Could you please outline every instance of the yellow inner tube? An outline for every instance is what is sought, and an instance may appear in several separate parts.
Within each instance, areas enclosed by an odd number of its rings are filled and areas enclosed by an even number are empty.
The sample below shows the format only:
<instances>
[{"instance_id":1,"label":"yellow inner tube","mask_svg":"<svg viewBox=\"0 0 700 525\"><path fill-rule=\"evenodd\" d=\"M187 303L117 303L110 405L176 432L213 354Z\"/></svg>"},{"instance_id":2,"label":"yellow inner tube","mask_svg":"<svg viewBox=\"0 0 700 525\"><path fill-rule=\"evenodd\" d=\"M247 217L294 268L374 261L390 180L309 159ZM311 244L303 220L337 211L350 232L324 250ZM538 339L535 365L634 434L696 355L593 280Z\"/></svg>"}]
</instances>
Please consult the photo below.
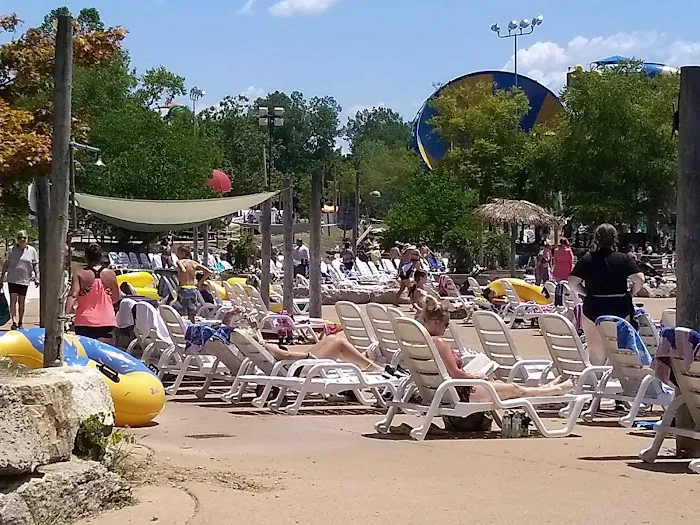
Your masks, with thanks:
<instances>
[{"instance_id":1,"label":"yellow inner tube","mask_svg":"<svg viewBox=\"0 0 700 525\"><path fill-rule=\"evenodd\" d=\"M498 296L505 295L505 291L502 282L505 281L509 281L513 286L521 300L527 302L532 301L539 305L547 305L552 303L552 299L549 299L542 294L542 287L530 284L520 279L507 278L509 279L500 279L488 284L488 287L494 291Z\"/></svg>"}]
</instances>

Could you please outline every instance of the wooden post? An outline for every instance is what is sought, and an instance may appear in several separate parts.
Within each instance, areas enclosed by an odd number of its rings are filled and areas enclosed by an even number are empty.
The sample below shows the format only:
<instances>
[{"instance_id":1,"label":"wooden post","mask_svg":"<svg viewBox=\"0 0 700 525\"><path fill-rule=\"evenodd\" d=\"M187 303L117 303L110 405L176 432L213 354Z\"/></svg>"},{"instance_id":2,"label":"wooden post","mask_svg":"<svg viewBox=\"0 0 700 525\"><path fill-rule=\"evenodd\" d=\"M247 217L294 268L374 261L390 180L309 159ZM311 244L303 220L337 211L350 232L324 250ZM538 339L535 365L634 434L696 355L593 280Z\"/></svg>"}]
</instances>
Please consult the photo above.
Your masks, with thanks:
<instances>
[{"instance_id":1,"label":"wooden post","mask_svg":"<svg viewBox=\"0 0 700 525\"><path fill-rule=\"evenodd\" d=\"M516 242L518 234L518 224L513 224L510 226L511 230L511 242L510 265L510 273L512 278L517 277L516 270L516 251L517 247Z\"/></svg>"},{"instance_id":2,"label":"wooden post","mask_svg":"<svg viewBox=\"0 0 700 525\"><path fill-rule=\"evenodd\" d=\"M205 223L203 227L203 262L204 266L209 267L208 261L209 253L209 223Z\"/></svg>"},{"instance_id":3,"label":"wooden post","mask_svg":"<svg viewBox=\"0 0 700 525\"><path fill-rule=\"evenodd\" d=\"M266 306L270 307L270 295L271 273L270 265L272 241L271 238L271 198L262 203L261 210L260 228L261 236L261 289L260 291L262 299ZM263 145L263 159L265 178L265 187L266 191L270 191L270 167L268 164L268 153L266 147Z\"/></svg>"},{"instance_id":4,"label":"wooden post","mask_svg":"<svg viewBox=\"0 0 700 525\"><path fill-rule=\"evenodd\" d=\"M700 258L700 208L697 204L700 197L700 122L700 67L694 66L681 68L681 81L679 105L679 175L677 195L676 261L677 291L677 325L697 330L700 329L700 275L697 269L697 263ZM690 454L694 457L700 456L700 441L676 437L676 452L678 456L685 457ZM692 417L684 405L676 414L676 426L683 428L694 428Z\"/></svg>"},{"instance_id":5,"label":"wooden post","mask_svg":"<svg viewBox=\"0 0 700 525\"><path fill-rule=\"evenodd\" d=\"M355 217L354 226L352 234L352 246L356 254L357 248L358 236L360 220L360 172L356 168L355 193Z\"/></svg>"},{"instance_id":6,"label":"wooden post","mask_svg":"<svg viewBox=\"0 0 700 525\"><path fill-rule=\"evenodd\" d=\"M48 222L50 203L50 189L48 176L42 175L36 179L37 213L37 218L39 234L39 267L40 281L46 275L48 259L45 255L49 251L47 239L48 231ZM39 318L39 324L41 328L45 327L46 319L45 315L47 302L46 293L46 286L40 285L39 293L40 297Z\"/></svg>"},{"instance_id":7,"label":"wooden post","mask_svg":"<svg viewBox=\"0 0 700 525\"><path fill-rule=\"evenodd\" d=\"M322 193L321 184L322 180L320 170L313 171L311 182L311 199L309 211L310 219L310 247L309 290L309 317L322 318L321 278L321 271L320 267L321 259L321 197Z\"/></svg>"},{"instance_id":8,"label":"wooden post","mask_svg":"<svg viewBox=\"0 0 700 525\"><path fill-rule=\"evenodd\" d=\"M51 262L46 267L46 274L41 276L42 286L46 288L46 303L45 316L46 322L43 361L44 367L60 366L63 335L63 323L64 253L64 245L68 230L69 212L70 173L71 102L73 37L72 16L59 16L56 38L52 151L52 164L50 201L51 219L48 224L47 240L47 250L41 256Z\"/></svg>"},{"instance_id":9,"label":"wooden post","mask_svg":"<svg viewBox=\"0 0 700 525\"><path fill-rule=\"evenodd\" d=\"M283 307L290 315L293 311L294 283L293 240L294 242L293 221L293 183L292 178L287 172L284 177L283 206L284 248L284 270L283 293Z\"/></svg>"}]
</instances>

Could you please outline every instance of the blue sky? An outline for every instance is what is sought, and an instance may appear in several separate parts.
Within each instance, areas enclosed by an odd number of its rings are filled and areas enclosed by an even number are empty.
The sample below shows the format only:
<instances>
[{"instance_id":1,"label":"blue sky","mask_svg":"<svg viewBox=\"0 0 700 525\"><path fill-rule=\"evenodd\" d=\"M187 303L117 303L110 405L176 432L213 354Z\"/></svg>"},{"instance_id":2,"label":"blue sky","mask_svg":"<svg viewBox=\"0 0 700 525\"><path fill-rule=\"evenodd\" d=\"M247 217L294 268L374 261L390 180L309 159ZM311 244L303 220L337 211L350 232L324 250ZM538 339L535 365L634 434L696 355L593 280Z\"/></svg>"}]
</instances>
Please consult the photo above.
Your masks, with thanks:
<instances>
[{"instance_id":1,"label":"blue sky","mask_svg":"<svg viewBox=\"0 0 700 525\"><path fill-rule=\"evenodd\" d=\"M265 0L107 0L56 2L41 0L4 0L0 12L15 12L30 25L38 25L47 11L64 3L76 14L81 7L97 7L106 25L121 25L129 30L126 45L138 70L162 65L186 77L188 86L197 85L208 92L203 102L211 106L224 96L243 92L259 95L271 90L301 91L307 96L333 95L344 108L343 118L361 108L382 104L394 108L410 120L436 84L479 69L512 69L512 41L499 40L489 29L494 21L505 27L509 19L544 15L545 21L534 34L520 41L520 72L543 82L556 91L562 87L567 67L613 54L620 54L677 65L700 63L700 40L696 22L700 17L700 3L675 0L594 0L572 1L536 0L525 2L513 0Z\"/></svg>"}]
</instances>

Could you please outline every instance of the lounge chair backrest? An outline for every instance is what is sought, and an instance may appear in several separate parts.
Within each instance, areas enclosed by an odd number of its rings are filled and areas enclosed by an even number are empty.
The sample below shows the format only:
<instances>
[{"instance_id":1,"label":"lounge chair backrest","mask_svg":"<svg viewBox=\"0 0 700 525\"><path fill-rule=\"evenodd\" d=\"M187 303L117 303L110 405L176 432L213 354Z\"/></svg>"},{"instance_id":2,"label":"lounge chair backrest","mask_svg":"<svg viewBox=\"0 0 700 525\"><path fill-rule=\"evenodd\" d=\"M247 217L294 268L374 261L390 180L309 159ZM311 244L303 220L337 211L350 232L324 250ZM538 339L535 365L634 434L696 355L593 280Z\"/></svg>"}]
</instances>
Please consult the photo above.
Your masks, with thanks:
<instances>
[{"instance_id":1,"label":"lounge chair backrest","mask_svg":"<svg viewBox=\"0 0 700 525\"><path fill-rule=\"evenodd\" d=\"M129 266L133 269L141 269L141 264L138 257L137 256L134 252L129 252L128 256L129 258Z\"/></svg>"},{"instance_id":2,"label":"lounge chair backrest","mask_svg":"<svg viewBox=\"0 0 700 525\"><path fill-rule=\"evenodd\" d=\"M248 296L253 305L259 312L267 314L269 310L265 304L260 293L257 288L251 285L241 285Z\"/></svg>"},{"instance_id":3,"label":"lounge chair backrest","mask_svg":"<svg viewBox=\"0 0 700 525\"><path fill-rule=\"evenodd\" d=\"M671 308L663 311L661 318L661 326L666 327L676 327L676 308Z\"/></svg>"},{"instance_id":4,"label":"lounge chair backrest","mask_svg":"<svg viewBox=\"0 0 700 525\"><path fill-rule=\"evenodd\" d=\"M637 393L640 388L642 380L649 375L654 375L653 369L643 366L637 353L627 349L619 348L617 332L617 323L614 321L601 321L598 325L598 329L601 336L606 354L610 362L614 369L614 376L619 380L625 394L633 396ZM656 388L656 395L662 393L658 387L658 382L652 382L652 388Z\"/></svg>"},{"instance_id":5,"label":"lounge chair backrest","mask_svg":"<svg viewBox=\"0 0 700 525\"><path fill-rule=\"evenodd\" d=\"M517 292L513 286L509 281L505 279L501 281L505 293L506 299L510 306L517 306L523 303L519 296Z\"/></svg>"},{"instance_id":6,"label":"lounge chair backrest","mask_svg":"<svg viewBox=\"0 0 700 525\"><path fill-rule=\"evenodd\" d=\"M403 359L408 369L421 397L422 404L427 405L431 403L438 387L445 381L449 379L449 374L430 335L422 325L416 321L408 318L398 318L392 322L401 350ZM442 400L453 405L460 402L455 389L449 389Z\"/></svg>"},{"instance_id":7,"label":"lounge chair backrest","mask_svg":"<svg viewBox=\"0 0 700 525\"><path fill-rule=\"evenodd\" d=\"M506 378L515 364L521 359L516 346L512 338L511 332L505 324L502 318L493 312L485 311L475 311L472 317L472 321L477 332L483 351L491 360L496 362L499 366L496 372L496 377L501 378Z\"/></svg>"},{"instance_id":8,"label":"lounge chair backrest","mask_svg":"<svg viewBox=\"0 0 700 525\"><path fill-rule=\"evenodd\" d=\"M385 306L375 303L369 303L366 307L367 315L373 330L376 335L382 355L391 359L391 355L399 350L399 345L392 324L392 320Z\"/></svg>"},{"instance_id":9,"label":"lounge chair backrest","mask_svg":"<svg viewBox=\"0 0 700 525\"><path fill-rule=\"evenodd\" d=\"M359 259L360 258L356 258L355 261L354 267L357 269L361 276L370 278L373 277L372 273L369 268L367 264Z\"/></svg>"},{"instance_id":10,"label":"lounge chair backrest","mask_svg":"<svg viewBox=\"0 0 700 525\"><path fill-rule=\"evenodd\" d=\"M255 310L256 307L248 294L242 285L234 282L232 285L232 287L240 301L243 307L249 310Z\"/></svg>"},{"instance_id":11,"label":"lounge chair backrest","mask_svg":"<svg viewBox=\"0 0 700 525\"><path fill-rule=\"evenodd\" d=\"M393 265L393 263L388 259L382 259L381 262L383 268L386 273L391 274L395 274L397 270L396 269Z\"/></svg>"},{"instance_id":12,"label":"lounge chair backrest","mask_svg":"<svg viewBox=\"0 0 700 525\"><path fill-rule=\"evenodd\" d=\"M371 333L369 327L365 321L358 306L352 302L344 301L340 301L335 304L335 309L347 339L354 347L360 351L366 351L376 344L376 340Z\"/></svg>"},{"instance_id":13,"label":"lounge chair backrest","mask_svg":"<svg viewBox=\"0 0 700 525\"><path fill-rule=\"evenodd\" d=\"M271 375L275 360L271 354L257 341L244 331L235 330L230 333L230 340L243 355L251 360L256 367L265 375Z\"/></svg>"},{"instance_id":14,"label":"lounge chair backrest","mask_svg":"<svg viewBox=\"0 0 700 525\"><path fill-rule=\"evenodd\" d=\"M540 328L551 357L558 374L565 377L579 377L590 364L588 357L576 329L568 319L560 314L552 313L540 315L539 322Z\"/></svg>"},{"instance_id":15,"label":"lounge chair backrest","mask_svg":"<svg viewBox=\"0 0 700 525\"><path fill-rule=\"evenodd\" d=\"M371 272L374 276L379 276L381 273L379 269L376 264L372 261L371 260L367 262L367 264Z\"/></svg>"},{"instance_id":16,"label":"lounge chair backrest","mask_svg":"<svg viewBox=\"0 0 700 525\"><path fill-rule=\"evenodd\" d=\"M142 253L139 254L139 258L141 265L142 269L151 269L152 267L151 263L149 259L148 254L142 252Z\"/></svg>"},{"instance_id":17,"label":"lounge chair backrest","mask_svg":"<svg viewBox=\"0 0 700 525\"><path fill-rule=\"evenodd\" d=\"M130 268L130 259L127 253L125 252L119 252L118 254L118 258L119 264L121 268Z\"/></svg>"},{"instance_id":18,"label":"lounge chair backrest","mask_svg":"<svg viewBox=\"0 0 700 525\"><path fill-rule=\"evenodd\" d=\"M241 303L239 298L232 286L228 281L223 281L222 285L226 293L227 299L233 304L240 305Z\"/></svg>"},{"instance_id":19,"label":"lounge chair backrest","mask_svg":"<svg viewBox=\"0 0 700 525\"><path fill-rule=\"evenodd\" d=\"M678 388L685 401L693 419L695 424L695 429L700 428L700 353L697 353L695 360L686 371L683 359L671 359L671 365ZM676 328L676 334L680 331L690 331L689 329L683 328Z\"/></svg>"},{"instance_id":20,"label":"lounge chair backrest","mask_svg":"<svg viewBox=\"0 0 700 525\"><path fill-rule=\"evenodd\" d=\"M184 355L187 344L185 336L186 333L186 329L184 321L178 312L170 306L164 305L160 305L158 309L161 316L165 324L171 339L177 352Z\"/></svg>"},{"instance_id":21,"label":"lounge chair backrest","mask_svg":"<svg viewBox=\"0 0 700 525\"><path fill-rule=\"evenodd\" d=\"M446 329L445 333L442 338L445 342L449 344L451 348L457 351L461 354L468 352L466 348L463 344L456 331L454 326L451 322Z\"/></svg>"},{"instance_id":22,"label":"lounge chair backrest","mask_svg":"<svg viewBox=\"0 0 700 525\"><path fill-rule=\"evenodd\" d=\"M554 282L548 281L544 284L543 288L544 290L545 288L548 293L551 301L553 303L554 301L556 289L556 285Z\"/></svg>"},{"instance_id":23,"label":"lounge chair backrest","mask_svg":"<svg viewBox=\"0 0 700 525\"><path fill-rule=\"evenodd\" d=\"M483 289L482 287L474 277L468 277L467 279L469 284L469 288L475 296L483 296Z\"/></svg>"},{"instance_id":24,"label":"lounge chair backrest","mask_svg":"<svg viewBox=\"0 0 700 525\"><path fill-rule=\"evenodd\" d=\"M639 326L639 333L651 357L653 357L660 341L660 336L655 324L649 315L645 313L636 317L637 322Z\"/></svg>"},{"instance_id":25,"label":"lounge chair backrest","mask_svg":"<svg viewBox=\"0 0 700 525\"><path fill-rule=\"evenodd\" d=\"M162 269L162 261L160 255L161 254L156 254L150 253L149 252L148 257L151 263L151 267L155 270L156 269Z\"/></svg>"},{"instance_id":26,"label":"lounge chair backrest","mask_svg":"<svg viewBox=\"0 0 700 525\"><path fill-rule=\"evenodd\" d=\"M406 317L403 311L398 308L391 306L386 308L389 316L392 321L398 318L402 318Z\"/></svg>"},{"instance_id":27,"label":"lounge chair backrest","mask_svg":"<svg viewBox=\"0 0 700 525\"><path fill-rule=\"evenodd\" d=\"M573 312L578 303L576 295L572 291L567 282L563 282L565 283L561 283L563 287L563 302L567 313L571 312L572 317L573 316ZM573 318L569 317L571 319Z\"/></svg>"},{"instance_id":28,"label":"lounge chair backrest","mask_svg":"<svg viewBox=\"0 0 700 525\"><path fill-rule=\"evenodd\" d=\"M120 266L120 262L119 257L117 252L109 252L108 255L108 259L110 266L114 267L115 268L119 268Z\"/></svg>"}]
</instances>

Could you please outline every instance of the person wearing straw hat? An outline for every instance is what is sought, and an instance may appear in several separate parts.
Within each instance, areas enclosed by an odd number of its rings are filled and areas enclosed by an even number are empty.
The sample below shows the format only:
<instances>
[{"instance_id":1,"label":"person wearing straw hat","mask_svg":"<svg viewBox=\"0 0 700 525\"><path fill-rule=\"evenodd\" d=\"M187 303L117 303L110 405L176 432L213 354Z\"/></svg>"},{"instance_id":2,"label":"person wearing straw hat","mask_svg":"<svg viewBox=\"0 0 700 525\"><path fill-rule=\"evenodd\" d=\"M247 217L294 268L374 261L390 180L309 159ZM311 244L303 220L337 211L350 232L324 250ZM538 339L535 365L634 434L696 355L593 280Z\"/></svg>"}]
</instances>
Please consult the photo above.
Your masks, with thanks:
<instances>
[{"instance_id":1,"label":"person wearing straw hat","mask_svg":"<svg viewBox=\"0 0 700 525\"><path fill-rule=\"evenodd\" d=\"M34 247L28 244L28 236L26 230L20 230L16 236L16 242L8 253L0 274L0 285L4 280L6 274L10 299L10 310L12 322L11 330L23 329L23 321L25 310L25 305L28 288L33 280L38 287L38 265L39 261L37 252Z\"/></svg>"}]
</instances>

